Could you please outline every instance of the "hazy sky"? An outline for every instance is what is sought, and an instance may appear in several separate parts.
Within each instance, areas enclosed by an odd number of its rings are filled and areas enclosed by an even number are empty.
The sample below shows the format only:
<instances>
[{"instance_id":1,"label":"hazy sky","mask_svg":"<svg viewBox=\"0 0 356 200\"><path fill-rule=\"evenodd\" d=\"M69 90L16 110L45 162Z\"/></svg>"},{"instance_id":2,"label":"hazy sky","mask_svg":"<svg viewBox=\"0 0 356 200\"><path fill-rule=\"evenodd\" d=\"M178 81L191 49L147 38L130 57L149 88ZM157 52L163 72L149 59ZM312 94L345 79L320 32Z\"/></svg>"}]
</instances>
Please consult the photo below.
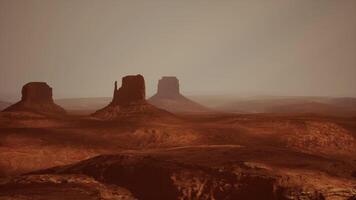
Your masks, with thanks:
<instances>
[{"instance_id":1,"label":"hazy sky","mask_svg":"<svg viewBox=\"0 0 356 200\"><path fill-rule=\"evenodd\" d=\"M114 81L128 74L143 74L146 80L147 94L155 92L158 79L165 75L175 75L180 79L182 91L188 94L282 95L343 96L356 96L356 0L350 0L217 0L211 1L183 0L46 0L0 0L0 100L6 100L19 98L21 86L28 81L47 81L54 89L55 98L74 97L95 97L112 95Z\"/></svg>"}]
</instances>

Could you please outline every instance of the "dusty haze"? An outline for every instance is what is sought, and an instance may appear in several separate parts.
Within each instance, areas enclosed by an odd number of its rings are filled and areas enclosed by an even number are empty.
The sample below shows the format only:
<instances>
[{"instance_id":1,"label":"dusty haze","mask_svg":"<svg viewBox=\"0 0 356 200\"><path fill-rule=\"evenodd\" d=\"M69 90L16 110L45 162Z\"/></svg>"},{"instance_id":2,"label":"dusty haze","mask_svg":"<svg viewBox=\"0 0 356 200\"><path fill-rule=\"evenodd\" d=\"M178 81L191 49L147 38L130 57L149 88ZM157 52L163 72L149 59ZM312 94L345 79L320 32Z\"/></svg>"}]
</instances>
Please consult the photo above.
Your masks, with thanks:
<instances>
[{"instance_id":1,"label":"dusty haze","mask_svg":"<svg viewBox=\"0 0 356 200\"><path fill-rule=\"evenodd\" d=\"M174 75L180 79L182 92L190 94L281 95L324 96L356 96L356 1L350 0L337 1L331 0L317 0L229 1L165 1L110 1L79 0L71 1L11 0L0 0L0 100L14 100L19 98L19 92L23 84L30 81L47 81L55 90L55 98L112 96L113 80L120 80L123 75L141 73L145 76L148 96L155 92L157 82L163 75Z\"/></svg>"}]
</instances>

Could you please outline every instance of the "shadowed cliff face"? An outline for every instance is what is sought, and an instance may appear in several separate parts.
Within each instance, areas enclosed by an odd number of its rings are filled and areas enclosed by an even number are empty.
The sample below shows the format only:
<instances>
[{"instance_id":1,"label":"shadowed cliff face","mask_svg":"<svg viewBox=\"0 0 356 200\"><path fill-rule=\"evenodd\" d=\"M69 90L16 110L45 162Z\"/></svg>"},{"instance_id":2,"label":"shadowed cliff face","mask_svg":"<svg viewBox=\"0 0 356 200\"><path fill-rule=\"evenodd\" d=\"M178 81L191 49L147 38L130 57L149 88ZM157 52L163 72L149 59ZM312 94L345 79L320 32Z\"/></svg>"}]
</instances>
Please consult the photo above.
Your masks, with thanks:
<instances>
[{"instance_id":1,"label":"shadowed cliff face","mask_svg":"<svg viewBox=\"0 0 356 200\"><path fill-rule=\"evenodd\" d=\"M48 114L65 114L65 110L59 106L54 103L52 95L52 89L47 83L43 82L31 82L22 87L22 100L17 103L5 109L4 111L8 111L17 112L25 111L34 112L47 115Z\"/></svg>"},{"instance_id":2,"label":"shadowed cliff face","mask_svg":"<svg viewBox=\"0 0 356 200\"><path fill-rule=\"evenodd\" d=\"M42 82L33 82L31 83L27 83L22 89L22 101L24 101L30 103L35 103L33 104L40 103L53 103L52 94L52 88L47 85L46 83Z\"/></svg>"},{"instance_id":3,"label":"shadowed cliff face","mask_svg":"<svg viewBox=\"0 0 356 200\"><path fill-rule=\"evenodd\" d=\"M126 106L132 103L139 102L144 102L145 100L145 84L144 79L142 75L137 75L135 76L127 76L122 79L122 85L118 90L117 87L117 82L115 82L115 88L111 105L114 106Z\"/></svg>"}]
</instances>

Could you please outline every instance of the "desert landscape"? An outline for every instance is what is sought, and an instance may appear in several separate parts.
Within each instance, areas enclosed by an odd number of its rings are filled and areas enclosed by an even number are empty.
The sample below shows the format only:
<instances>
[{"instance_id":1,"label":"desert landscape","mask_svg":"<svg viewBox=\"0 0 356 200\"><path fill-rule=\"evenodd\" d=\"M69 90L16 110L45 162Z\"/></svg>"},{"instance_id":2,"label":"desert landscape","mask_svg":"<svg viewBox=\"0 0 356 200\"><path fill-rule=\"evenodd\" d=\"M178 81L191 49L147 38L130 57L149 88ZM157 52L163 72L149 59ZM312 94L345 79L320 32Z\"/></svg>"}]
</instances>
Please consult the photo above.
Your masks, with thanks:
<instances>
[{"instance_id":1,"label":"desert landscape","mask_svg":"<svg viewBox=\"0 0 356 200\"><path fill-rule=\"evenodd\" d=\"M187 0L0 0L0 200L356 200L356 0Z\"/></svg>"},{"instance_id":2,"label":"desert landscape","mask_svg":"<svg viewBox=\"0 0 356 200\"><path fill-rule=\"evenodd\" d=\"M207 108L196 103L186 103L185 97L181 104L178 81L166 82L164 86L172 89L159 91L161 96L169 96L173 90L178 95L171 95L168 102L175 102L173 107L183 109L182 112L170 112L152 105L146 100L144 76L138 75L124 77L120 88L115 82L112 102L88 116L76 108L72 113L57 105L52 98L52 88L45 83L27 83L22 90L22 100L1 112L0 125L1 134L0 155L0 199L242 199L342 199L351 200L356 197L356 115L351 116L327 115L323 113L280 113L236 114ZM187 112L193 105L203 110ZM162 107L167 108L168 104L163 103Z\"/></svg>"}]
</instances>

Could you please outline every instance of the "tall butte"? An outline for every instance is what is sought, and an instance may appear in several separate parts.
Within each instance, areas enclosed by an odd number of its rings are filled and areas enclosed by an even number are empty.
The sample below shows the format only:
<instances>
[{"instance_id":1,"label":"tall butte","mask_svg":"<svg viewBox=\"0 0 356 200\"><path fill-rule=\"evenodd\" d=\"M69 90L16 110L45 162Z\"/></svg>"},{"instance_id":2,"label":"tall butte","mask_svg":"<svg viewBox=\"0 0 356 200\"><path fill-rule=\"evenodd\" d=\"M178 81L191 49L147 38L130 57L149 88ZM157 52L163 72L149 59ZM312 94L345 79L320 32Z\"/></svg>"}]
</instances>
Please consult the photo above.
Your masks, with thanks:
<instances>
[{"instance_id":1,"label":"tall butte","mask_svg":"<svg viewBox=\"0 0 356 200\"><path fill-rule=\"evenodd\" d=\"M151 104L156 106L162 109L177 113L182 112L191 112L195 113L199 112L207 112L211 111L207 108L187 98L180 93L179 81L176 77L172 76L164 76L159 80L158 84L157 93L148 100Z\"/></svg>"},{"instance_id":2,"label":"tall butte","mask_svg":"<svg viewBox=\"0 0 356 200\"><path fill-rule=\"evenodd\" d=\"M4 110L4 112L33 112L41 114L49 115L58 114L64 114L67 112L63 108L55 104L52 95L52 89L47 83L43 82L30 82L23 86L22 91L22 97L20 101L12 105Z\"/></svg>"},{"instance_id":3,"label":"tall butte","mask_svg":"<svg viewBox=\"0 0 356 200\"><path fill-rule=\"evenodd\" d=\"M112 102L106 107L95 112L92 116L99 118L106 119L113 119L125 117L134 117L141 116L145 115L154 116L158 114L167 113L167 112L157 108L146 101L145 96L145 83L143 75L130 75L122 78L122 84L120 88L117 87L117 82L115 82Z\"/></svg>"}]
</instances>

